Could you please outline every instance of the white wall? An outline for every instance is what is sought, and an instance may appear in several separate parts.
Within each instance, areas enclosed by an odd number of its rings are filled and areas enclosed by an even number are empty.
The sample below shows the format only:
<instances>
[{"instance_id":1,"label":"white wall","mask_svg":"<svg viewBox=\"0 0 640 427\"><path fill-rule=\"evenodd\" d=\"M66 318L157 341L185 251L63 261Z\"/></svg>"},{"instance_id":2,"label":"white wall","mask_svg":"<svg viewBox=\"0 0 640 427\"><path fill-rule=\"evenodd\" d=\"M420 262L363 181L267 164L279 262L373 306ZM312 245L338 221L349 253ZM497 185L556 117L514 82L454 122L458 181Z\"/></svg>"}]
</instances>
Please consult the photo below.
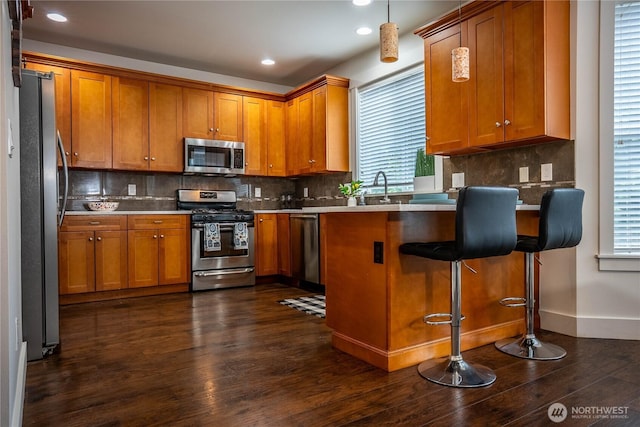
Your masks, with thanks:
<instances>
[{"instance_id":1,"label":"white wall","mask_svg":"<svg viewBox=\"0 0 640 427\"><path fill-rule=\"evenodd\" d=\"M20 253L19 144L19 125L18 90L14 88L11 72L11 42L10 37L11 23L8 15L7 2L2 2L0 26L1 32L0 59L0 86L3 94L0 103L0 369L0 426L20 426L22 417L22 403L24 386L25 348L22 344L22 332L20 324L16 327L17 320L21 318ZM12 141L16 148L11 159L8 152L9 121L12 129Z\"/></svg>"},{"instance_id":2,"label":"white wall","mask_svg":"<svg viewBox=\"0 0 640 427\"><path fill-rule=\"evenodd\" d=\"M283 94L293 89L292 87L229 76L156 63L90 51L25 39L22 45L23 51L31 51L89 62L158 74L237 87L275 93Z\"/></svg>"},{"instance_id":3,"label":"white wall","mask_svg":"<svg viewBox=\"0 0 640 427\"><path fill-rule=\"evenodd\" d=\"M583 210L583 239L576 249L549 252L542 255L540 310L542 328L582 337L640 339L640 274L636 272L621 272L599 271L596 256L600 250L600 206L606 193L612 191L608 185L600 187L599 174L611 175L610 167L605 166L600 170L600 144L608 144L606 139L599 140L599 113L600 87L599 62L599 31L594 31L600 27L600 1L573 1L572 6L572 70L575 144L576 186L585 190L585 200ZM574 266L567 270L566 265Z\"/></svg>"}]
</instances>

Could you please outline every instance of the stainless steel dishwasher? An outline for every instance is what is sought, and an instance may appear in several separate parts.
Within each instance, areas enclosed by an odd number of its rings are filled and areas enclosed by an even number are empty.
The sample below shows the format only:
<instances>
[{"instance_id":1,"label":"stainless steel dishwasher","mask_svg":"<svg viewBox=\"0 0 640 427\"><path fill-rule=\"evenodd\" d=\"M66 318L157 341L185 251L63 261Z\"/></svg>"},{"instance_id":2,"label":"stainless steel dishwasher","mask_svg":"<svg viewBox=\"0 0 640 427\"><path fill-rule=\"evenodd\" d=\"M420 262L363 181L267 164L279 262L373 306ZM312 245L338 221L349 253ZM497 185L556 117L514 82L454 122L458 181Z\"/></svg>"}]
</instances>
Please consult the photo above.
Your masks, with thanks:
<instances>
[{"instance_id":1,"label":"stainless steel dishwasher","mask_svg":"<svg viewBox=\"0 0 640 427\"><path fill-rule=\"evenodd\" d=\"M319 221L318 214L290 214L290 225L292 274L294 278L315 284L320 284Z\"/></svg>"}]
</instances>

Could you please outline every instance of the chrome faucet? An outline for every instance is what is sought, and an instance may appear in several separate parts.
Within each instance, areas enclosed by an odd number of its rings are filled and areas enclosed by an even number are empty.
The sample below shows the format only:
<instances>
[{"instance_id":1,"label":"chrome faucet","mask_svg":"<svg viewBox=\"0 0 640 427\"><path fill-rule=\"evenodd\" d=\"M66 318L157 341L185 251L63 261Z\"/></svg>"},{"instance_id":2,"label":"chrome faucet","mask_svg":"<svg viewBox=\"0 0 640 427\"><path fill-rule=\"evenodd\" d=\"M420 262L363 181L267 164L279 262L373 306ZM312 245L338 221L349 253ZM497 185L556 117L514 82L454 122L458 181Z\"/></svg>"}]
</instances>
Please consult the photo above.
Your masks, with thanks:
<instances>
[{"instance_id":1,"label":"chrome faucet","mask_svg":"<svg viewBox=\"0 0 640 427\"><path fill-rule=\"evenodd\" d=\"M387 204L391 202L391 201L388 196L388 187L386 174L382 171L378 171L376 175L373 184L373 186L377 186L379 185L378 180L380 175L382 175L384 179L384 198L380 200L380 203Z\"/></svg>"}]
</instances>

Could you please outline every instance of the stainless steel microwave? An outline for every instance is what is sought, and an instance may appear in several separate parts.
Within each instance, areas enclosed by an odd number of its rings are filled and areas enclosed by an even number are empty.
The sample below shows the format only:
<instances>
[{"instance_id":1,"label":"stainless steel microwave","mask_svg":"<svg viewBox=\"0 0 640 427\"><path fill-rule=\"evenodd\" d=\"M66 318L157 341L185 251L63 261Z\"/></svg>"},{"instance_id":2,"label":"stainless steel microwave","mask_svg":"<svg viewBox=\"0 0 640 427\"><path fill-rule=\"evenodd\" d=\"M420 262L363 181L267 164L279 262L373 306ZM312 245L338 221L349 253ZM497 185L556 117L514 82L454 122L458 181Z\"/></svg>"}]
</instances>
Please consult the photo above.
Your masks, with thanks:
<instances>
[{"instance_id":1,"label":"stainless steel microwave","mask_svg":"<svg viewBox=\"0 0 640 427\"><path fill-rule=\"evenodd\" d=\"M245 173L245 146L243 142L198 139L194 138L184 138L184 156L185 160L184 173L221 174L239 175Z\"/></svg>"}]
</instances>

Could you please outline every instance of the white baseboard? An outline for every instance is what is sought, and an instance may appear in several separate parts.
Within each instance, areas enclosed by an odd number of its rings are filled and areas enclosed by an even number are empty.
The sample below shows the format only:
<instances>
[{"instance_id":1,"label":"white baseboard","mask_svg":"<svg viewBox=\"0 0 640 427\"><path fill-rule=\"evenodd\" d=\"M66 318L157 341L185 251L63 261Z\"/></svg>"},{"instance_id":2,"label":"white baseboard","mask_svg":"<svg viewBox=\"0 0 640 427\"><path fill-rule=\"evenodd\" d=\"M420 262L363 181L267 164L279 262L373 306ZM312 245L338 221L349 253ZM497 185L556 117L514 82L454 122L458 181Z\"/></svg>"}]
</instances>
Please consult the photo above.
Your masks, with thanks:
<instances>
[{"instance_id":1,"label":"white baseboard","mask_svg":"<svg viewBox=\"0 0 640 427\"><path fill-rule=\"evenodd\" d=\"M541 329L547 330L576 337L587 338L617 339L634 340L640 340L640 319L603 318L589 317L581 317L548 311L539 310Z\"/></svg>"},{"instance_id":2,"label":"white baseboard","mask_svg":"<svg viewBox=\"0 0 640 427\"><path fill-rule=\"evenodd\" d=\"M11 427L19 427L22 425L24 401L26 384L27 356L27 343L22 341L19 352L19 356L17 378L15 399L13 404L11 420Z\"/></svg>"}]
</instances>

